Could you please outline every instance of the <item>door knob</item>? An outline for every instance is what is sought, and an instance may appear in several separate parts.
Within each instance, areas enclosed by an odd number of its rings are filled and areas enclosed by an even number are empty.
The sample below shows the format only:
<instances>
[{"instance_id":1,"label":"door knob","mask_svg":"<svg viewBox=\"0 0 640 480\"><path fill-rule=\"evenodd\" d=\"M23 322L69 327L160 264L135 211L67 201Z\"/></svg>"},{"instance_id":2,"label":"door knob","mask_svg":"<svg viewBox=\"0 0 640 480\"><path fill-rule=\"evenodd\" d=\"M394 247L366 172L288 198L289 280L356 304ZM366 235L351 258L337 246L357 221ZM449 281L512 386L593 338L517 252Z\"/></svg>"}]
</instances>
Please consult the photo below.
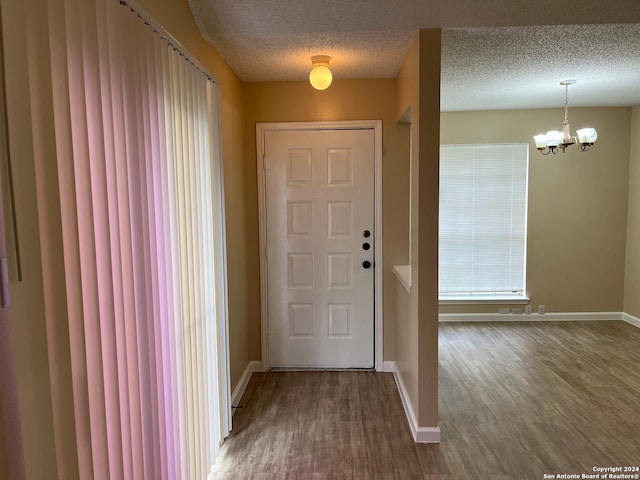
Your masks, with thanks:
<instances>
[{"instance_id":1,"label":"door knob","mask_svg":"<svg viewBox=\"0 0 640 480\"><path fill-rule=\"evenodd\" d=\"M362 264L363 268L368 269L371 267L371 262L367 260L365 260Z\"/></svg>"},{"instance_id":2,"label":"door knob","mask_svg":"<svg viewBox=\"0 0 640 480\"><path fill-rule=\"evenodd\" d=\"M365 251L370 249L370 244L368 242L364 242L362 246L363 250L365 250Z\"/></svg>"},{"instance_id":3,"label":"door knob","mask_svg":"<svg viewBox=\"0 0 640 480\"><path fill-rule=\"evenodd\" d=\"M370 237L371 234L369 230L364 230L362 234L364 238L366 238Z\"/></svg>"}]
</instances>

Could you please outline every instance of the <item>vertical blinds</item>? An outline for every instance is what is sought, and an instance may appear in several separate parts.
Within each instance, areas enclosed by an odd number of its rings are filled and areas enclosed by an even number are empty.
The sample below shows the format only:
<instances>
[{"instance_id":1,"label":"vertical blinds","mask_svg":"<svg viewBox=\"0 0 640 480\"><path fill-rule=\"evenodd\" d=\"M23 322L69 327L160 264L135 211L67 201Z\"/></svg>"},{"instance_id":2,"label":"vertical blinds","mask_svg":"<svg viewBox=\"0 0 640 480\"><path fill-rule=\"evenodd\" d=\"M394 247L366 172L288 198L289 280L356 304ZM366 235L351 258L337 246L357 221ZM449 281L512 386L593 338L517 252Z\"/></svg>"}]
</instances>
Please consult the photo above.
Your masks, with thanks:
<instances>
[{"instance_id":1,"label":"vertical blinds","mask_svg":"<svg viewBox=\"0 0 640 480\"><path fill-rule=\"evenodd\" d=\"M228 434L230 418L226 344L226 277L217 86L126 4L117 0L25 0L25 18L47 19L29 32L30 75L51 75L51 92L33 91L34 101L52 102L64 255L75 422L80 479L205 479L210 473L222 439Z\"/></svg>"},{"instance_id":2,"label":"vertical blinds","mask_svg":"<svg viewBox=\"0 0 640 480\"><path fill-rule=\"evenodd\" d=\"M440 150L439 273L439 292L441 300L451 296L498 295L524 295L525 287L528 153L528 144L498 144L494 145L443 145Z\"/></svg>"}]
</instances>

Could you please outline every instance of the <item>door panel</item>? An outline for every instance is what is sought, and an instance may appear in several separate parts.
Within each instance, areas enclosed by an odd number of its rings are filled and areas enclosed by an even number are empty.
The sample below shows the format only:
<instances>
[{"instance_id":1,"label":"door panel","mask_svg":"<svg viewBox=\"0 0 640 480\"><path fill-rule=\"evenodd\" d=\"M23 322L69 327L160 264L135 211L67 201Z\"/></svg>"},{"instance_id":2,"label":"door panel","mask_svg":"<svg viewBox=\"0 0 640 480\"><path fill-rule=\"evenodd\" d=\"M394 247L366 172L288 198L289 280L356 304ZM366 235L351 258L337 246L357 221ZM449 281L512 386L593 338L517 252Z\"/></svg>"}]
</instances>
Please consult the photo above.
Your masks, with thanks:
<instances>
[{"instance_id":1,"label":"door panel","mask_svg":"<svg viewBox=\"0 0 640 480\"><path fill-rule=\"evenodd\" d=\"M374 229L374 131L364 130L265 131L265 174L269 358L271 367L374 367L374 269L362 266L366 260L373 266L374 248L371 238L365 238L362 232Z\"/></svg>"}]
</instances>

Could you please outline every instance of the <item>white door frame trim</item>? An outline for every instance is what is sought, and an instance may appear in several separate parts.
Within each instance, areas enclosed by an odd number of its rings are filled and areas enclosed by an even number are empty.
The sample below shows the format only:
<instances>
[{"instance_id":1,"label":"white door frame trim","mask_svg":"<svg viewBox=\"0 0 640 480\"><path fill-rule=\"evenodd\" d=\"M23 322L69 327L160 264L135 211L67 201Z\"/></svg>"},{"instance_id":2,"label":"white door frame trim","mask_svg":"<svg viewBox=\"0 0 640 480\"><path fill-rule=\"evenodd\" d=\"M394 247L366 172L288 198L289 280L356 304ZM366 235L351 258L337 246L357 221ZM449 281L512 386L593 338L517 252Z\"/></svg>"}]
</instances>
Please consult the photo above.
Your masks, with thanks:
<instances>
[{"instance_id":1,"label":"white door frame trim","mask_svg":"<svg viewBox=\"0 0 640 480\"><path fill-rule=\"evenodd\" d=\"M374 280L374 368L379 371L383 371L383 299L382 280L383 276L382 247L382 120L357 120L352 121L293 122L275 123L257 123L256 128L259 225L260 277L261 305L261 355L262 371L269 370L268 333L268 315L266 237L266 196L264 163L265 149L265 132L271 131L352 130L359 129L365 129L374 131L374 152L375 156L374 173L374 229L373 227L375 253L374 258L375 273Z\"/></svg>"}]
</instances>

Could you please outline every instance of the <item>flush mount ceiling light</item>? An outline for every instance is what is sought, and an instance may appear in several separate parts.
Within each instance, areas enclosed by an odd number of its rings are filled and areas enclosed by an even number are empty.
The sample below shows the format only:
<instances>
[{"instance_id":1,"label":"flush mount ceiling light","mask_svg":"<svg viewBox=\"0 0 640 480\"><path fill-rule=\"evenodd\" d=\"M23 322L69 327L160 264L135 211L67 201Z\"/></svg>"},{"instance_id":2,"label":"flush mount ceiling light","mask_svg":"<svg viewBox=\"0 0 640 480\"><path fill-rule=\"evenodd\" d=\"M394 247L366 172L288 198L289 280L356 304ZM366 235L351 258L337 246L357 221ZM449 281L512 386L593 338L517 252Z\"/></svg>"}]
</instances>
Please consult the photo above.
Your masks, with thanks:
<instances>
[{"instance_id":1,"label":"flush mount ceiling light","mask_svg":"<svg viewBox=\"0 0 640 480\"><path fill-rule=\"evenodd\" d=\"M328 67L330 59L330 56L324 55L317 55L311 57L313 67L309 75L309 81L314 88L318 90L324 90L330 86L332 82L332 73Z\"/></svg>"},{"instance_id":2,"label":"flush mount ceiling light","mask_svg":"<svg viewBox=\"0 0 640 480\"><path fill-rule=\"evenodd\" d=\"M566 80L559 83L565 87L565 100L563 130L561 131L553 130L541 135L534 135L537 150L544 155L551 153L556 154L560 148L564 154L566 149L569 145L577 144L580 151L587 151L597 141L597 131L593 128L584 128L576 131L577 136L571 136L568 119L568 91L569 85L575 84L576 80Z\"/></svg>"}]
</instances>

